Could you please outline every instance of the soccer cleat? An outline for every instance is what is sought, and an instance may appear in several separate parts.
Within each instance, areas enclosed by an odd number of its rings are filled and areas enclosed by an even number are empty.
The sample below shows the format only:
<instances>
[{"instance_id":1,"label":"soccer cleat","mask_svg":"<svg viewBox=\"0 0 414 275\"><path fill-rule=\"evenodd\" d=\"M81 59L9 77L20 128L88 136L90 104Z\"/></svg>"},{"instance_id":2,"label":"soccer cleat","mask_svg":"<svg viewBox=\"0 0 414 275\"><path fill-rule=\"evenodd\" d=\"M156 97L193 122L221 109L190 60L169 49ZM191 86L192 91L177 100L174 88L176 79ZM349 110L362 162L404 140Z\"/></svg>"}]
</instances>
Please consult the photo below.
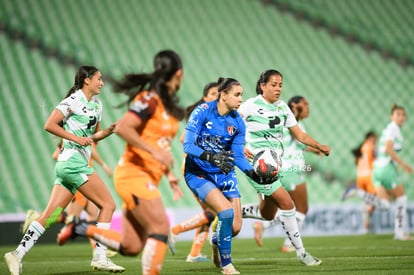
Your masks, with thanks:
<instances>
[{"instance_id":1,"label":"soccer cleat","mask_svg":"<svg viewBox=\"0 0 414 275\"><path fill-rule=\"evenodd\" d=\"M294 252L297 250L291 245L283 245L280 249L281 252L286 253Z\"/></svg>"},{"instance_id":2,"label":"soccer cleat","mask_svg":"<svg viewBox=\"0 0 414 275\"><path fill-rule=\"evenodd\" d=\"M57 236L57 244L60 245L64 245L69 239L73 239L77 236L74 230L75 228L76 223L80 222L79 221L79 218L72 215L70 216L68 216L65 221L66 225L61 229Z\"/></svg>"},{"instance_id":3,"label":"soccer cleat","mask_svg":"<svg viewBox=\"0 0 414 275\"><path fill-rule=\"evenodd\" d=\"M263 226L262 222L258 221L257 221L253 223L254 234L254 238L256 242L256 243L260 248L263 245L262 240L263 230Z\"/></svg>"},{"instance_id":4,"label":"soccer cleat","mask_svg":"<svg viewBox=\"0 0 414 275\"><path fill-rule=\"evenodd\" d=\"M212 260L214 264L217 268L219 268L221 267L221 263L220 256L218 249L218 246L212 242L212 235L210 235L209 238L212 251Z\"/></svg>"},{"instance_id":5,"label":"soccer cleat","mask_svg":"<svg viewBox=\"0 0 414 275\"><path fill-rule=\"evenodd\" d=\"M298 257L299 261L305 265L308 266L318 266L322 264L322 262L321 260L317 258L312 256L312 255L307 252L305 252L299 256Z\"/></svg>"},{"instance_id":6,"label":"soccer cleat","mask_svg":"<svg viewBox=\"0 0 414 275\"><path fill-rule=\"evenodd\" d=\"M239 274L241 273L237 270L235 268L232 263L230 263L228 264L222 268L222 274Z\"/></svg>"},{"instance_id":7,"label":"soccer cleat","mask_svg":"<svg viewBox=\"0 0 414 275\"><path fill-rule=\"evenodd\" d=\"M105 257L100 257L97 255L95 255L92 260L90 264L93 270L106 271L108 271L114 273L121 273L125 271L125 268L114 263L108 258L104 256Z\"/></svg>"},{"instance_id":8,"label":"soccer cleat","mask_svg":"<svg viewBox=\"0 0 414 275\"><path fill-rule=\"evenodd\" d=\"M167 242L168 246L168 248L171 254L174 255L176 254L176 250L175 246L177 237L177 235L173 233L171 227L170 229Z\"/></svg>"},{"instance_id":9,"label":"soccer cleat","mask_svg":"<svg viewBox=\"0 0 414 275\"><path fill-rule=\"evenodd\" d=\"M207 262L211 260L205 255L201 254L200 254L196 256L194 256L194 257L189 254L187 257L186 262L192 262L190 263L199 262Z\"/></svg>"},{"instance_id":10,"label":"soccer cleat","mask_svg":"<svg viewBox=\"0 0 414 275\"><path fill-rule=\"evenodd\" d=\"M394 236L394 238L392 239L402 241L413 240L413 238L409 235L403 235L401 236Z\"/></svg>"},{"instance_id":11,"label":"soccer cleat","mask_svg":"<svg viewBox=\"0 0 414 275\"><path fill-rule=\"evenodd\" d=\"M30 224L37 219L40 215L38 212L32 209L29 209L26 213L26 215L24 223L22 225L21 230L22 234L25 234Z\"/></svg>"},{"instance_id":12,"label":"soccer cleat","mask_svg":"<svg viewBox=\"0 0 414 275\"><path fill-rule=\"evenodd\" d=\"M357 195L357 188L355 184L351 184L353 185L348 186L344 192L342 196L341 200L344 201L348 199Z\"/></svg>"},{"instance_id":13,"label":"soccer cleat","mask_svg":"<svg viewBox=\"0 0 414 275\"><path fill-rule=\"evenodd\" d=\"M4 255L4 259L7 265L11 275L18 275L22 273L22 264L20 260L16 255L15 252L9 252Z\"/></svg>"}]
</instances>

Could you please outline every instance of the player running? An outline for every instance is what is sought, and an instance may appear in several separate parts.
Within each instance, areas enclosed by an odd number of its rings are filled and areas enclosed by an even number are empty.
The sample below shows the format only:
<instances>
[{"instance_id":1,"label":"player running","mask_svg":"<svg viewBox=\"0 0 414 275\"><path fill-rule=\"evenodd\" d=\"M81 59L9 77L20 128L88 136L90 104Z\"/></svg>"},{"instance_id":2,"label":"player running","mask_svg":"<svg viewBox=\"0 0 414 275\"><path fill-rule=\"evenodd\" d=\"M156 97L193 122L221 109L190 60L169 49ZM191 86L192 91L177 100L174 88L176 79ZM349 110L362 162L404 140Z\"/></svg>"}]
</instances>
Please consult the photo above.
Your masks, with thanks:
<instances>
[{"instance_id":1,"label":"player running","mask_svg":"<svg viewBox=\"0 0 414 275\"><path fill-rule=\"evenodd\" d=\"M30 224L16 250L6 253L4 258L12 275L21 274L23 257L28 253L37 241L51 225L57 222L60 215L72 199L74 194L79 191L100 208L96 228L110 228L112 216L116 206L108 188L99 176L89 164L92 143L105 138L112 134L115 124L104 130L100 130L100 122L102 115L102 105L97 96L104 84L101 72L93 66L83 66L78 69L73 87L69 91L65 99L59 103L55 110L51 113L44 126L45 130L59 137L64 140L63 149L55 165L55 172L56 178L47 207L37 219ZM124 272L124 268L113 263L106 255L106 246L99 243L99 249L96 253L97 261L101 270ZM63 121L63 127L59 124Z\"/></svg>"},{"instance_id":2,"label":"player running","mask_svg":"<svg viewBox=\"0 0 414 275\"><path fill-rule=\"evenodd\" d=\"M282 155L283 149L283 141L284 128L287 127L295 139L302 143L312 147L326 155L330 154L330 147L319 143L307 134L301 130L294 115L285 102L279 99L281 95L283 82L283 76L279 71L271 69L263 72L257 82L256 89L257 96L248 100L238 109L246 124L246 143L245 154L249 159L253 159L254 155L265 148L270 148L276 150ZM243 217L258 218L262 218L268 220L274 220L277 211L282 226L296 251L297 258L304 264L310 266L320 265L322 261L308 253L304 248L300 234L296 217L296 210L295 205L290 196L279 180L270 185L259 185L251 181L251 183L259 194L260 201L259 205L247 205L243 206Z\"/></svg>"}]
</instances>

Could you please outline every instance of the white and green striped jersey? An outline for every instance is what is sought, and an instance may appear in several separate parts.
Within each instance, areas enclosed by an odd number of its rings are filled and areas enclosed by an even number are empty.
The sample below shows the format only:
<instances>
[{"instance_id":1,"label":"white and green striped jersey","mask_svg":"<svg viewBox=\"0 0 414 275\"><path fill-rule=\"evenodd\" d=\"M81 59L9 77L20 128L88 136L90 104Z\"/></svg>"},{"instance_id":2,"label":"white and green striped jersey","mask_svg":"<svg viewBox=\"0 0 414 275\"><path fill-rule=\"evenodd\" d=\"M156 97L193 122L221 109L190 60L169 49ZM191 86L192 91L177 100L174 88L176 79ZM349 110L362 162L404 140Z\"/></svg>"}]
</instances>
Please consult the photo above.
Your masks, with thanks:
<instances>
[{"instance_id":1,"label":"white and green striped jersey","mask_svg":"<svg viewBox=\"0 0 414 275\"><path fill-rule=\"evenodd\" d=\"M382 131L381 136L378 142L377 153L376 159L374 162L374 167L383 167L392 162L391 157L387 154L385 150L386 150L385 146L387 141L393 141L393 149L397 152L401 150L403 146L403 137L400 128L396 123L392 121L388 124L386 128Z\"/></svg>"},{"instance_id":2,"label":"white and green striped jersey","mask_svg":"<svg viewBox=\"0 0 414 275\"><path fill-rule=\"evenodd\" d=\"M254 155L265 148L271 148L276 150L280 155L283 141L283 127L291 128L298 123L290 109L284 101L280 100L277 101L272 104L267 102L261 95L257 96L249 99L240 106L239 111L246 125L246 148L250 150Z\"/></svg>"},{"instance_id":3,"label":"white and green striped jersey","mask_svg":"<svg viewBox=\"0 0 414 275\"><path fill-rule=\"evenodd\" d=\"M60 102L56 107L64 116L64 129L67 131L72 133L77 136L84 137L91 137L95 131L97 124L101 119L102 111L102 105L97 96L93 96L88 102L82 90L78 90ZM74 156L74 157L81 156L88 164L91 154L91 146L82 146L74 142L64 139L63 142L63 149L58 158L58 161L65 161Z\"/></svg>"},{"instance_id":4,"label":"white and green striped jersey","mask_svg":"<svg viewBox=\"0 0 414 275\"><path fill-rule=\"evenodd\" d=\"M289 128L284 128L285 133L284 134L283 142L284 146L284 153L282 158L283 166L283 170L302 171L305 165L304 151L306 147L306 145L300 142L293 137L288 129ZM306 132L305 128L302 122L298 121L298 125L302 130L302 131Z\"/></svg>"}]
</instances>

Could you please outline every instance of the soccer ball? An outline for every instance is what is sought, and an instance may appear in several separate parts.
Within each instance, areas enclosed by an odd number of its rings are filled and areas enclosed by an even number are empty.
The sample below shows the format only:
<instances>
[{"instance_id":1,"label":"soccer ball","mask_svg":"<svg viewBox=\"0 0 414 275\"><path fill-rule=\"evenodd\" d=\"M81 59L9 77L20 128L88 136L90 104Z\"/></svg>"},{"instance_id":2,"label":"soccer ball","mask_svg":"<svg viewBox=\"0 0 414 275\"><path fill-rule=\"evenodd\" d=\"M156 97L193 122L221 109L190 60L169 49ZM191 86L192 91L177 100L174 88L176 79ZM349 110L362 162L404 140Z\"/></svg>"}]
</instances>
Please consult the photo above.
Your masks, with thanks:
<instances>
[{"instance_id":1,"label":"soccer ball","mask_svg":"<svg viewBox=\"0 0 414 275\"><path fill-rule=\"evenodd\" d=\"M255 172L258 176L268 178L276 176L279 172L281 167L281 162L280 158L278 154L275 150L268 148L266 148L256 154L253 160L253 167Z\"/></svg>"}]
</instances>

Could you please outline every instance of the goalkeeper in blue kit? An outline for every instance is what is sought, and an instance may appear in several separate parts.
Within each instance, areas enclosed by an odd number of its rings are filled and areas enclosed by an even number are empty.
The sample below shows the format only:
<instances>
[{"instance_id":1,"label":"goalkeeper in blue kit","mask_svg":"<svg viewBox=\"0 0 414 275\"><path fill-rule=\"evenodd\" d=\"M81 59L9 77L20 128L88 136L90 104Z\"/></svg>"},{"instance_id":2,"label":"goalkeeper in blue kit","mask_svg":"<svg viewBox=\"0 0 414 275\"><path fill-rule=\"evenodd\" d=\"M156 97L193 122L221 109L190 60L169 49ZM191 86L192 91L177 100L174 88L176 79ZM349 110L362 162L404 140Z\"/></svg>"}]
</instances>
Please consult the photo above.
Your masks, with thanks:
<instances>
[{"instance_id":1,"label":"goalkeeper in blue kit","mask_svg":"<svg viewBox=\"0 0 414 275\"><path fill-rule=\"evenodd\" d=\"M216 230L213 234L211 240L213 251L213 261L216 266L221 268L223 274L240 274L233 265L231 257L231 249L232 237L239 233L242 223L240 197L234 164L242 171L257 183L266 185L276 181L277 177L262 178L255 174L251 165L244 155L243 150L245 142L245 125L237 110L242 101L242 87L237 80L230 78L219 78L219 98L215 101L201 104L193 111L185 128L184 151L187 155L185 162L184 175L187 185L198 198L217 212L218 221Z\"/></svg>"}]
</instances>

